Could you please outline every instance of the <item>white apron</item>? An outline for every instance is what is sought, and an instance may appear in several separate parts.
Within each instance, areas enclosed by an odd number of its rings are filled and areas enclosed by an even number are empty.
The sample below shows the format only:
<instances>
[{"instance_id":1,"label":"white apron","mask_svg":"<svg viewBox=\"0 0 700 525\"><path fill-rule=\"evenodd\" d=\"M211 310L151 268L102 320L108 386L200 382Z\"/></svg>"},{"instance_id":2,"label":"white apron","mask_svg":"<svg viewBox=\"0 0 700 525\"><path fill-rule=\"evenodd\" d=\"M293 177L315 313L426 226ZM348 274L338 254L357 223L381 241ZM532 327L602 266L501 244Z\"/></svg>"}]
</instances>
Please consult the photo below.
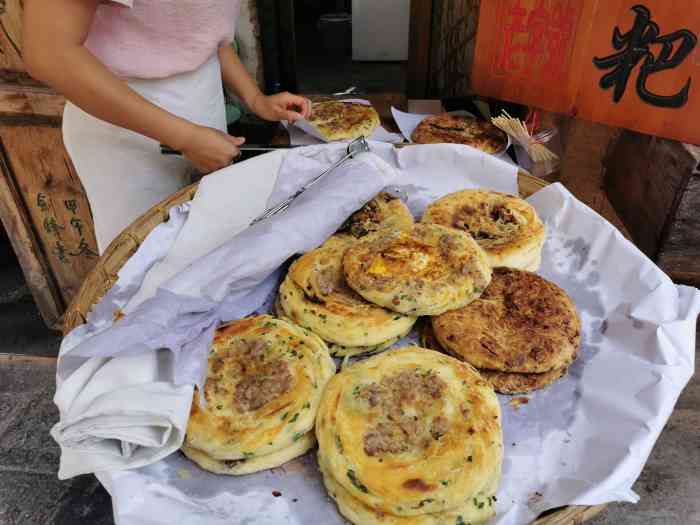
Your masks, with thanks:
<instances>
[{"instance_id":1,"label":"white apron","mask_svg":"<svg viewBox=\"0 0 700 525\"><path fill-rule=\"evenodd\" d=\"M134 220L159 202L190 183L193 168L190 162L181 157L161 155L159 142L128 130L115 126L91 116L69 102L65 108L63 118L63 137L65 146L85 190L91 208L99 253L103 253L111 241ZM218 54L214 54L208 61L196 70L166 78L153 80L135 79L126 80L129 86L151 102L172 113L195 123L225 131L226 125L223 89Z\"/></svg>"}]
</instances>

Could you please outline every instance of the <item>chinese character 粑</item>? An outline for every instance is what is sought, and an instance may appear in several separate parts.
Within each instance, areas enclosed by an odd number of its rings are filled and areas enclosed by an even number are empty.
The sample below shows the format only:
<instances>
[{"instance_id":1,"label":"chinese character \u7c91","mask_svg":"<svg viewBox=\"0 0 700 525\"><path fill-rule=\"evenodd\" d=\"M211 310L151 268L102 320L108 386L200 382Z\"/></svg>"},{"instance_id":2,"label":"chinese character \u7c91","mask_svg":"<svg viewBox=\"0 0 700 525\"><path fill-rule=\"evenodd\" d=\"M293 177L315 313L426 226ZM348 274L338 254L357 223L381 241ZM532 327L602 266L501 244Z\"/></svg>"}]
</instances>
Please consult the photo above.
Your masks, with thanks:
<instances>
[{"instance_id":1,"label":"chinese character \u7c91","mask_svg":"<svg viewBox=\"0 0 700 525\"><path fill-rule=\"evenodd\" d=\"M71 256L79 256L83 255L89 258L97 257L99 255L91 249L84 238L82 236L80 242L75 252L70 253Z\"/></svg>"},{"instance_id":2,"label":"chinese character \u7c91","mask_svg":"<svg viewBox=\"0 0 700 525\"><path fill-rule=\"evenodd\" d=\"M83 227L81 218L73 217L70 221L71 226L76 230L77 230L78 234L82 237L82 233Z\"/></svg>"},{"instance_id":3,"label":"chinese character \u7c91","mask_svg":"<svg viewBox=\"0 0 700 525\"><path fill-rule=\"evenodd\" d=\"M59 236L60 230L64 230L66 228L63 226L58 224L55 217L51 216L45 218L43 224L45 231L50 234L55 236Z\"/></svg>"},{"instance_id":4,"label":"chinese character \u7c91","mask_svg":"<svg viewBox=\"0 0 700 525\"><path fill-rule=\"evenodd\" d=\"M635 13L635 19L632 28L626 33L622 34L618 26L613 29L612 45L618 52L602 58L595 57L592 62L600 69L613 69L602 77L599 83L601 88L608 89L614 86L613 100L616 104L623 97L632 70L643 60L637 79L636 86L637 92L641 99L650 104L661 107L678 108L686 104L691 81L690 77L683 88L674 95L660 95L649 90L646 85L648 76L680 65L696 46L698 38L690 30L684 29L660 36L659 25L652 21L650 10L640 4L631 8ZM656 57L649 47L653 44L663 46Z\"/></svg>"},{"instance_id":5,"label":"chinese character \u7c91","mask_svg":"<svg viewBox=\"0 0 700 525\"><path fill-rule=\"evenodd\" d=\"M46 199L46 195L42 193L38 193L37 196L37 205L43 212L47 212L49 207L47 202Z\"/></svg>"},{"instance_id":6,"label":"chinese character \u7c91","mask_svg":"<svg viewBox=\"0 0 700 525\"><path fill-rule=\"evenodd\" d=\"M503 4L499 17L504 21L502 34L503 38L496 60L496 69L509 74L537 73L538 78L556 78L565 73L568 53L574 35L578 13L577 8L572 5L553 5L543 0L537 0L533 7L527 8L521 5L521 0L514 0L513 3Z\"/></svg>"},{"instance_id":7,"label":"chinese character \u7c91","mask_svg":"<svg viewBox=\"0 0 700 525\"><path fill-rule=\"evenodd\" d=\"M66 208L67 209L73 214L75 214L78 208L77 200L73 199L68 199L70 200L64 200L64 204Z\"/></svg>"},{"instance_id":8,"label":"chinese character \u7c91","mask_svg":"<svg viewBox=\"0 0 700 525\"><path fill-rule=\"evenodd\" d=\"M69 262L66 256L67 252L66 248L65 247L61 242L57 240L53 252L62 263L67 263Z\"/></svg>"}]
</instances>

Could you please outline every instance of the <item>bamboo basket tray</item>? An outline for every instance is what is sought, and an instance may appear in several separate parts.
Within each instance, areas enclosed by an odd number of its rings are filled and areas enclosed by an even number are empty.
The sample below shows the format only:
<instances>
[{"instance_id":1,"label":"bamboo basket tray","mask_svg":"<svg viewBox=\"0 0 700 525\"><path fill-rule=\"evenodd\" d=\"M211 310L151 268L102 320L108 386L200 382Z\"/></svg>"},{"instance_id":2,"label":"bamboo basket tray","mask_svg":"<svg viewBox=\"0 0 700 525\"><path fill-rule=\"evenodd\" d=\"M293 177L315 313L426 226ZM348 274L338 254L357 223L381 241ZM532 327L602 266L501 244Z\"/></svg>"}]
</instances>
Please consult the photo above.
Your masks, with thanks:
<instances>
[{"instance_id":1,"label":"bamboo basket tray","mask_svg":"<svg viewBox=\"0 0 700 525\"><path fill-rule=\"evenodd\" d=\"M168 220L168 211L171 207L192 200L197 190L197 184L192 184L169 197L138 218L117 237L113 240L83 283L64 316L63 333L65 335L78 326L85 323L87 314L91 309L106 293L117 280L119 270L136 251L149 233L158 225ZM531 524L533 525L580 525L603 510L605 504L596 506L568 506L546 512ZM520 195L526 197L546 186L546 182L521 170L517 173Z\"/></svg>"}]
</instances>

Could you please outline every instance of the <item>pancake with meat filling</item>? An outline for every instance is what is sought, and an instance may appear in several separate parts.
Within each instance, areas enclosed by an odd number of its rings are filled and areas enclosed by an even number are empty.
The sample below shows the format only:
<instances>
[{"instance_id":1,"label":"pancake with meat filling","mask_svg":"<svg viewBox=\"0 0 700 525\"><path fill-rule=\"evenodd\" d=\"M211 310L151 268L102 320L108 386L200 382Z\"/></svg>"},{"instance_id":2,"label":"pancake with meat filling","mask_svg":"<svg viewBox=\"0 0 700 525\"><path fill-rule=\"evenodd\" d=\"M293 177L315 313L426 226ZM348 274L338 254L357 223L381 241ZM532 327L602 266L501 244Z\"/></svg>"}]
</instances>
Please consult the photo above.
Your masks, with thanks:
<instances>
[{"instance_id":1,"label":"pancake with meat filling","mask_svg":"<svg viewBox=\"0 0 700 525\"><path fill-rule=\"evenodd\" d=\"M319 132L327 141L344 140L353 140L361 136L369 137L381 123L378 113L372 106L358 103L335 101L331 100L313 103L308 121L314 125Z\"/></svg>"},{"instance_id":2,"label":"pancake with meat filling","mask_svg":"<svg viewBox=\"0 0 700 525\"><path fill-rule=\"evenodd\" d=\"M491 270L485 253L471 237L457 230L434 224L416 224L411 229L403 230L384 229L353 244L346 251L342 262L347 284L368 301L405 315L436 315L452 309L464 306L479 296L490 280Z\"/></svg>"},{"instance_id":3,"label":"pancake with meat filling","mask_svg":"<svg viewBox=\"0 0 700 525\"><path fill-rule=\"evenodd\" d=\"M309 432L313 427L322 390L335 371L335 366L323 341L308 331L287 321L264 315L227 323L217 330L209 355L207 376L203 394L207 404L200 404L199 393L195 391L183 451L204 468L224 462L221 472L227 469L229 473L245 473L277 466L311 447Z\"/></svg>"},{"instance_id":4,"label":"pancake with meat filling","mask_svg":"<svg viewBox=\"0 0 700 525\"><path fill-rule=\"evenodd\" d=\"M491 283L480 298L467 306L432 318L432 327L439 343L450 353L468 362L479 369L530 374L550 373L558 378L576 357L580 342L581 324L574 304L565 292L556 285L533 273L509 268L495 268Z\"/></svg>"},{"instance_id":5,"label":"pancake with meat filling","mask_svg":"<svg viewBox=\"0 0 700 525\"><path fill-rule=\"evenodd\" d=\"M280 288L278 299L280 307L285 316L312 331L330 344L329 349L337 356L354 355L379 351L389 346L408 333L415 322L415 317L402 315L370 303L346 285L342 269L342 262L345 251L357 241L351 235L336 235L327 240L322 246L305 254L294 262Z\"/></svg>"},{"instance_id":6,"label":"pancake with meat filling","mask_svg":"<svg viewBox=\"0 0 700 525\"><path fill-rule=\"evenodd\" d=\"M383 228L405 229L413 226L414 220L408 208L400 199L382 191L359 210L352 214L339 230L339 233L348 233L357 239Z\"/></svg>"},{"instance_id":7,"label":"pancake with meat filling","mask_svg":"<svg viewBox=\"0 0 700 525\"><path fill-rule=\"evenodd\" d=\"M324 392L316 422L316 434L319 445L319 461L327 487L344 515L357 523L365 523L361 517L371 513L388 515L368 523L424 524L438 523L439 513L455 514L454 518L466 511L465 504L479 498L474 510L483 510L491 502L499 481L503 453L499 405L492 389L471 366L449 356L418 347L406 347L388 351L345 368L329 382ZM489 508L488 515L476 516L475 520L488 518L494 511Z\"/></svg>"},{"instance_id":8,"label":"pancake with meat filling","mask_svg":"<svg viewBox=\"0 0 700 525\"><path fill-rule=\"evenodd\" d=\"M411 139L414 143L423 144L448 143L467 145L492 154L503 150L507 144L507 135L490 122L478 120L471 117L443 113L426 117L420 122L411 135Z\"/></svg>"},{"instance_id":9,"label":"pancake with meat filling","mask_svg":"<svg viewBox=\"0 0 700 525\"><path fill-rule=\"evenodd\" d=\"M422 223L433 223L462 230L470 234L486 252L492 267L504 266L534 271L538 270L541 260L541 252L545 237L545 229L534 208L524 200L518 197L493 191L481 190L465 190L447 195L428 206L422 218Z\"/></svg>"},{"instance_id":10,"label":"pancake with meat filling","mask_svg":"<svg viewBox=\"0 0 700 525\"><path fill-rule=\"evenodd\" d=\"M563 376L567 370L566 366L541 373L528 373L506 372L484 369L478 369L480 375L490 383L496 392L509 395L528 393L545 387ZM430 320L425 317L420 327L420 341L422 346L429 349L446 352L435 336Z\"/></svg>"}]
</instances>

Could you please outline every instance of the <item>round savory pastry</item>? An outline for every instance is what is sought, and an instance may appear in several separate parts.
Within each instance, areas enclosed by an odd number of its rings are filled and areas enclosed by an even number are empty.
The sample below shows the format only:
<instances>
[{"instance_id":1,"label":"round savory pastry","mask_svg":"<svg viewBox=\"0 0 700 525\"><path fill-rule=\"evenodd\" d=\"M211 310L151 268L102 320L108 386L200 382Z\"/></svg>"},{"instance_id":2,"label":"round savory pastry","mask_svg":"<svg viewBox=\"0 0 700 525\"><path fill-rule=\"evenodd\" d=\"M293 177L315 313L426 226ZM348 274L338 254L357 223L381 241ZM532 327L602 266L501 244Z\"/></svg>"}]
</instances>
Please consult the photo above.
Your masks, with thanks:
<instances>
[{"instance_id":1,"label":"round savory pastry","mask_svg":"<svg viewBox=\"0 0 700 525\"><path fill-rule=\"evenodd\" d=\"M565 292L556 285L533 273L509 268L494 268L491 283L480 298L467 306L432 318L432 326L438 341L446 350L480 369L527 373L540 373L564 369L575 359L580 343L580 321L574 304Z\"/></svg>"},{"instance_id":2,"label":"round savory pastry","mask_svg":"<svg viewBox=\"0 0 700 525\"><path fill-rule=\"evenodd\" d=\"M351 245L344 254L343 265L346 281L353 289L368 301L406 315L436 315L467 304L479 296L490 280L491 270L485 253L471 237L457 230L434 224L417 224L407 230L381 230Z\"/></svg>"},{"instance_id":3,"label":"round savory pastry","mask_svg":"<svg viewBox=\"0 0 700 525\"><path fill-rule=\"evenodd\" d=\"M303 255L292 264L285 279L280 287L279 300L284 314L296 323L309 329L326 341L345 347L376 347L406 334L415 323L416 317L399 314L368 302L347 286L343 273L342 262L345 251L357 241L350 235L337 235L328 239L322 246ZM357 353L366 353L362 348L358 348Z\"/></svg>"},{"instance_id":4,"label":"round savory pastry","mask_svg":"<svg viewBox=\"0 0 700 525\"><path fill-rule=\"evenodd\" d=\"M372 106L359 103L336 101L331 100L313 103L311 109L311 114L307 120L316 127L319 132L327 141L344 140L352 140L361 136L369 137L381 123L378 113Z\"/></svg>"},{"instance_id":5,"label":"round savory pastry","mask_svg":"<svg viewBox=\"0 0 700 525\"><path fill-rule=\"evenodd\" d=\"M414 143L423 144L450 143L467 145L481 150L488 153L496 153L504 150L507 144L507 135L491 123L470 117L444 113L426 117L420 122L411 135L411 139Z\"/></svg>"},{"instance_id":6,"label":"round savory pastry","mask_svg":"<svg viewBox=\"0 0 700 525\"><path fill-rule=\"evenodd\" d=\"M484 369L478 369L481 376L489 382L496 392L507 395L528 393L545 387L562 377L566 372L568 368L564 367L540 373L529 373L507 372ZM439 342L435 335L431 324L429 320L425 319L421 324L419 333L421 345L426 348L439 351L446 351Z\"/></svg>"},{"instance_id":7,"label":"round savory pastry","mask_svg":"<svg viewBox=\"0 0 700 525\"><path fill-rule=\"evenodd\" d=\"M422 218L422 222L439 224L468 232L486 252L492 267L505 266L534 271L539 268L542 248L545 237L545 229L534 208L524 200L518 197L493 191L479 190L465 190L445 196L428 206Z\"/></svg>"},{"instance_id":8,"label":"round savory pastry","mask_svg":"<svg viewBox=\"0 0 700 525\"><path fill-rule=\"evenodd\" d=\"M329 382L324 392L316 422L316 434L319 444L319 462L326 472L354 498L375 511L400 516L416 516L462 508L466 500L480 493L500 472L503 451L499 404L492 389L471 366L446 355L417 347L405 347L388 351L345 368Z\"/></svg>"},{"instance_id":9,"label":"round savory pastry","mask_svg":"<svg viewBox=\"0 0 700 525\"><path fill-rule=\"evenodd\" d=\"M569 367L562 367L553 369L549 371L540 373L529 373L507 372L483 369L478 369L481 376L489 382L496 392L507 395L524 394L532 392L546 387L561 378L567 371Z\"/></svg>"},{"instance_id":10,"label":"round savory pastry","mask_svg":"<svg viewBox=\"0 0 700 525\"><path fill-rule=\"evenodd\" d=\"M381 228L388 228L401 229L410 228L414 223L413 217L407 206L398 198L385 192L381 192L357 211L351 215L341 227L338 233L348 233L356 238L360 238Z\"/></svg>"},{"instance_id":11,"label":"round savory pastry","mask_svg":"<svg viewBox=\"0 0 700 525\"><path fill-rule=\"evenodd\" d=\"M460 507L444 512L417 515L413 516L399 516L383 512L379 512L356 498L333 478L326 470L323 464L319 464L326 490L336 503L341 514L354 525L448 525L463 524L478 525L485 522L495 515L496 490L500 477L500 472L494 476L485 489L465 500Z\"/></svg>"},{"instance_id":12,"label":"round savory pastry","mask_svg":"<svg viewBox=\"0 0 700 525\"><path fill-rule=\"evenodd\" d=\"M204 470L218 474L237 475L244 475L276 467L302 455L315 446L316 442L315 434L311 431L302 435L291 445L270 454L239 459L229 460L214 459L204 452L184 444L181 449L183 454Z\"/></svg>"},{"instance_id":13,"label":"round savory pastry","mask_svg":"<svg viewBox=\"0 0 700 525\"><path fill-rule=\"evenodd\" d=\"M312 333L287 321L264 315L240 320L224 325L217 330L209 355L207 377L203 393L206 404L200 404L199 391L195 392L185 439L186 447L200 451L215 460L238 460L270 455L292 446L312 429L320 397L326 383L335 374L335 366L323 341Z\"/></svg>"}]
</instances>

